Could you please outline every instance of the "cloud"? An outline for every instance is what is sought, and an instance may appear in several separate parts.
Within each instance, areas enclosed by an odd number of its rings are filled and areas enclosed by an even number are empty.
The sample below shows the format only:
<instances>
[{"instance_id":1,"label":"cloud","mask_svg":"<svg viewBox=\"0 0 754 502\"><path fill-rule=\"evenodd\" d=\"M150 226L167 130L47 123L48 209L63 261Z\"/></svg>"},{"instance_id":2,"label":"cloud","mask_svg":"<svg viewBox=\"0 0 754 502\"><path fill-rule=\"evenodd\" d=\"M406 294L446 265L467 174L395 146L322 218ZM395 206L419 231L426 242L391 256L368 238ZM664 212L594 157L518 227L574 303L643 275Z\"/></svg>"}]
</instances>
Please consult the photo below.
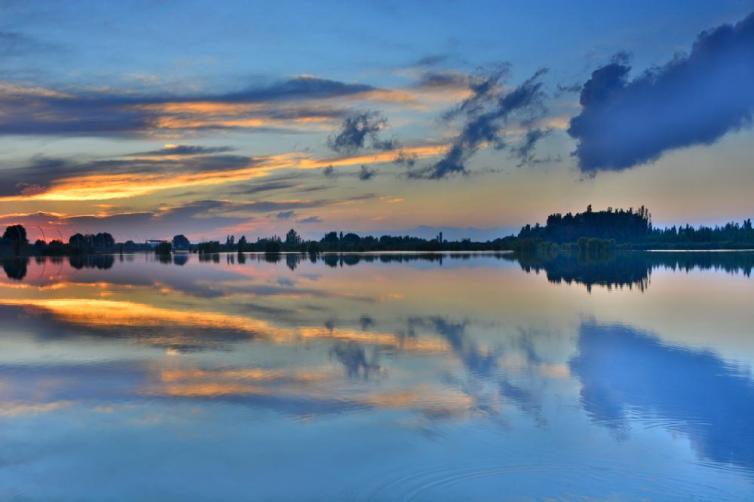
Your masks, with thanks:
<instances>
[{"instance_id":1,"label":"cloud","mask_svg":"<svg viewBox=\"0 0 754 502\"><path fill-rule=\"evenodd\" d=\"M324 159L319 159L298 153L286 153L252 158L234 155L221 155L110 159L86 162L60 159L35 159L31 165L19 168L0 169L0 202L33 201L88 201L132 198L167 190L181 190L243 182L268 176L279 170L287 171L318 170L331 166L335 168L365 165L394 163L399 156L399 152L379 151L363 154ZM417 145L402 148L401 154L418 158L442 155L446 150L446 145ZM240 188L249 190L247 185Z\"/></svg>"},{"instance_id":2,"label":"cloud","mask_svg":"<svg viewBox=\"0 0 754 502\"><path fill-rule=\"evenodd\" d=\"M370 373L380 371L380 367L377 361L377 352L373 350L371 357L367 356L365 348L361 344L352 341L348 342L337 342L331 350L331 354L342 364L349 378L360 377L368 379Z\"/></svg>"},{"instance_id":3,"label":"cloud","mask_svg":"<svg viewBox=\"0 0 754 502\"><path fill-rule=\"evenodd\" d=\"M435 66L445 62L449 60L449 54L433 54L422 57L414 62L411 66L420 67Z\"/></svg>"},{"instance_id":4,"label":"cloud","mask_svg":"<svg viewBox=\"0 0 754 502\"><path fill-rule=\"evenodd\" d=\"M559 94L580 93L582 89L582 84L578 83L574 83L570 84L557 84L557 90Z\"/></svg>"},{"instance_id":5,"label":"cloud","mask_svg":"<svg viewBox=\"0 0 754 502\"><path fill-rule=\"evenodd\" d=\"M470 77L463 73L452 71L433 71L429 72L424 72L420 77L415 87L426 89L440 88L463 89L470 87Z\"/></svg>"},{"instance_id":6,"label":"cloud","mask_svg":"<svg viewBox=\"0 0 754 502\"><path fill-rule=\"evenodd\" d=\"M282 220L287 220L292 218L296 215L294 210L287 210L285 211L281 211L276 214L276 218Z\"/></svg>"},{"instance_id":7,"label":"cloud","mask_svg":"<svg viewBox=\"0 0 754 502\"><path fill-rule=\"evenodd\" d=\"M398 146L394 140L383 140L379 138L379 133L387 127L387 119L379 112L373 110L349 115L344 119L337 134L328 139L328 146L334 151L340 153L354 153L361 149L368 148L379 150L392 150Z\"/></svg>"},{"instance_id":8,"label":"cloud","mask_svg":"<svg viewBox=\"0 0 754 502\"><path fill-rule=\"evenodd\" d=\"M628 76L631 69L624 56L593 72L581 91L582 112L571 120L569 134L579 142L575 153L582 171L592 173L602 170L621 170L655 160L667 151L683 147L713 143L730 131L750 126L754 108L754 20L754 13L735 25L726 24L699 34L689 54L677 56L663 66L650 69L632 80Z\"/></svg>"},{"instance_id":9,"label":"cloud","mask_svg":"<svg viewBox=\"0 0 754 502\"><path fill-rule=\"evenodd\" d=\"M368 168L366 165L362 165L360 168L359 174L358 175L359 179L363 181L367 181L371 179L375 176L376 172L376 170Z\"/></svg>"},{"instance_id":10,"label":"cloud","mask_svg":"<svg viewBox=\"0 0 754 502\"><path fill-rule=\"evenodd\" d=\"M501 150L507 146L503 134L505 126L517 123L521 127L530 130L536 118L541 117L544 113L544 95L541 78L546 70L540 70L516 88L506 92L502 83L509 74L508 66L502 66L490 73L473 78L470 82L471 95L455 108L445 114L445 120L453 120L459 117L463 120L462 128L445 155L433 166L409 173L414 177L436 179L459 173L463 174L467 173L466 162L483 146L489 144ZM525 148L525 152L533 148L533 144ZM535 135L531 137L535 142L540 138Z\"/></svg>"},{"instance_id":11,"label":"cloud","mask_svg":"<svg viewBox=\"0 0 754 502\"><path fill-rule=\"evenodd\" d=\"M210 178L214 175L222 176L222 172L247 169L253 169L258 162L248 157L236 155L212 155L189 157L178 155L173 158L165 156L155 155L151 158L127 159L110 159L86 161L70 159L35 157L26 165L15 167L0 169L0 197L43 197L55 187L69 180L68 185L75 189L75 180L84 180L96 178L97 190L106 190L109 183L117 184L118 179L133 181L133 188L156 177L170 179L178 176L203 177Z\"/></svg>"},{"instance_id":12,"label":"cloud","mask_svg":"<svg viewBox=\"0 0 754 502\"><path fill-rule=\"evenodd\" d=\"M403 150L400 150L394 161L394 164L411 168L414 167L417 161L418 157L416 154L410 153Z\"/></svg>"},{"instance_id":13,"label":"cloud","mask_svg":"<svg viewBox=\"0 0 754 502\"><path fill-rule=\"evenodd\" d=\"M581 404L592 421L624 433L635 420L646 419L669 428L673 434L681 433L689 437L689 444L702 457L721 464L736 465L749 469L754 468L754 451L750 446L750 441L740 441L754 435L754 421L740 419L754 415L754 384L749 375L711 351L703 351L665 343L653 333L645 332L623 325L602 325L586 321L579 329L577 357L570 361L570 369L580 382Z\"/></svg>"},{"instance_id":14,"label":"cloud","mask_svg":"<svg viewBox=\"0 0 754 502\"><path fill-rule=\"evenodd\" d=\"M21 57L33 52L46 51L55 49L55 46L40 41L23 33L12 31L0 31L0 57Z\"/></svg>"},{"instance_id":15,"label":"cloud","mask_svg":"<svg viewBox=\"0 0 754 502\"><path fill-rule=\"evenodd\" d=\"M354 84L313 77L305 76L285 80L266 87L252 88L235 93L230 93L219 98L220 101L231 102L257 102L273 100L293 100L319 98L326 98L363 93L374 90L374 87L364 84Z\"/></svg>"},{"instance_id":16,"label":"cloud","mask_svg":"<svg viewBox=\"0 0 754 502\"><path fill-rule=\"evenodd\" d=\"M528 164L534 163L542 159L534 159L534 151L537 144L540 140L552 132L552 129L546 129L534 128L527 131L523 141L519 144L511 148L510 150L513 157L519 160L518 167Z\"/></svg>"},{"instance_id":17,"label":"cloud","mask_svg":"<svg viewBox=\"0 0 754 502\"><path fill-rule=\"evenodd\" d=\"M316 216L311 216L309 217L303 218L298 220L298 223L305 224L321 223L323 221L320 217Z\"/></svg>"},{"instance_id":18,"label":"cloud","mask_svg":"<svg viewBox=\"0 0 754 502\"><path fill-rule=\"evenodd\" d=\"M232 193L242 195L250 195L270 191L284 190L297 187L297 183L291 181L279 180L273 180L262 183L259 183L246 186L234 186Z\"/></svg>"},{"instance_id":19,"label":"cloud","mask_svg":"<svg viewBox=\"0 0 754 502\"><path fill-rule=\"evenodd\" d=\"M233 148L224 146L220 147L207 147L191 145L181 145L169 144L160 149L132 154L130 155L135 157L148 156L187 156L223 153L228 152L233 150Z\"/></svg>"},{"instance_id":20,"label":"cloud","mask_svg":"<svg viewBox=\"0 0 754 502\"><path fill-rule=\"evenodd\" d=\"M114 136L143 135L156 131L237 128L265 130L293 130L340 119L348 113L338 105L337 99L357 99L380 102L404 101L409 98L401 93L364 84L348 83L312 77L296 77L264 86L251 87L240 91L220 94L200 93L189 95L175 95L166 93L142 94L116 90L68 90L64 92L48 89L43 92L33 87L34 93L21 86L0 84L0 106L3 110L0 120L0 134L29 135L73 135Z\"/></svg>"}]
</instances>

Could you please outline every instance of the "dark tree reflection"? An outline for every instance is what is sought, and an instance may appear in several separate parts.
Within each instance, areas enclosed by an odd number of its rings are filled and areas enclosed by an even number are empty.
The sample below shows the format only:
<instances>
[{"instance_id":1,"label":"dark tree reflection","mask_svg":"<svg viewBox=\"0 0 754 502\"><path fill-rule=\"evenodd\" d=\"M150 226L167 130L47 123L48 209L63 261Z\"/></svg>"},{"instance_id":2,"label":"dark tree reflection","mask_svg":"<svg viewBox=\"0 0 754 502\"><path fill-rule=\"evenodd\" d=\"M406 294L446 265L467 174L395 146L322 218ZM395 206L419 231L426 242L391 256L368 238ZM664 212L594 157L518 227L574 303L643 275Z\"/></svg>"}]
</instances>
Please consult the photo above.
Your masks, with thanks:
<instances>
[{"instance_id":1,"label":"dark tree reflection","mask_svg":"<svg viewBox=\"0 0 754 502\"><path fill-rule=\"evenodd\" d=\"M659 268L689 272L693 270L709 270L722 271L733 274L739 273L750 277L754 266L754 252L730 252L726 253L704 252L618 252L599 257L594 257L566 254L545 255L520 253L504 255L507 260L516 260L524 271L537 273L544 271L549 281L554 283L583 284L589 290L596 285L610 288L635 287L642 291L648 287L652 271Z\"/></svg>"},{"instance_id":2,"label":"dark tree reflection","mask_svg":"<svg viewBox=\"0 0 754 502\"><path fill-rule=\"evenodd\" d=\"M69 263L74 269L94 268L102 270L106 270L112 268L116 258L112 255L107 254L97 255L86 255L76 254L68 257Z\"/></svg>"},{"instance_id":3,"label":"dark tree reflection","mask_svg":"<svg viewBox=\"0 0 754 502\"><path fill-rule=\"evenodd\" d=\"M3 268L7 277L10 279L20 281L26 277L28 268L29 258L18 258L3 260Z\"/></svg>"}]
</instances>

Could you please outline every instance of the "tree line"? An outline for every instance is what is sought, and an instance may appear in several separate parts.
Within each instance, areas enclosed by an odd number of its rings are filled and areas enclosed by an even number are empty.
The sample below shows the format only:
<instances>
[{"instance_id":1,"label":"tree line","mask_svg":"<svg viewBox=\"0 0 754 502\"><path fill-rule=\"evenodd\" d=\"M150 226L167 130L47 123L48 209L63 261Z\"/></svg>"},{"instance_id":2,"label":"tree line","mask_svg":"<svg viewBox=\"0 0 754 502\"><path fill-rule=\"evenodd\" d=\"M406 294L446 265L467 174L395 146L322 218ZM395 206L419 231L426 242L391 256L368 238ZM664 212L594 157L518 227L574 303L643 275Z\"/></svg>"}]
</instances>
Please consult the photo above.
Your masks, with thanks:
<instances>
[{"instance_id":1,"label":"tree line","mask_svg":"<svg viewBox=\"0 0 754 502\"><path fill-rule=\"evenodd\" d=\"M560 250L574 251L591 254L609 252L615 249L731 249L754 248L754 232L751 219L745 219L743 223L731 222L721 226L702 226L694 227L690 225L659 228L653 226L649 210L643 206L636 210L630 208L626 210L609 208L602 211L593 211L591 205L582 213L553 214L548 217L545 225L525 225L511 244L513 250L524 252L549 252Z\"/></svg>"},{"instance_id":2,"label":"tree line","mask_svg":"<svg viewBox=\"0 0 754 502\"><path fill-rule=\"evenodd\" d=\"M226 252L257 252L271 254L290 252L315 254L323 252L339 252L343 253L393 251L422 252L451 251L516 251L522 253L549 253L566 251L594 255L609 253L616 249L640 249L663 248L667 249L754 248L754 233L751 218L740 223L732 222L722 226L675 226L659 229L652 225L650 211L644 207L593 211L590 204L583 213L550 214L545 224L525 225L517 234L485 241L459 240L446 240L442 233L431 239L409 236L363 236L350 232L328 232L320 240L306 240L292 228L283 237L273 236L250 241L244 237L227 236L226 241L210 241L193 244L185 235L176 235L172 240L137 243L130 240L119 244L110 233L74 234L66 243L59 240L29 242L25 228L19 224L7 227L0 241L0 256L57 256L64 255L129 253L145 251L166 255L179 251L207 254Z\"/></svg>"}]
</instances>

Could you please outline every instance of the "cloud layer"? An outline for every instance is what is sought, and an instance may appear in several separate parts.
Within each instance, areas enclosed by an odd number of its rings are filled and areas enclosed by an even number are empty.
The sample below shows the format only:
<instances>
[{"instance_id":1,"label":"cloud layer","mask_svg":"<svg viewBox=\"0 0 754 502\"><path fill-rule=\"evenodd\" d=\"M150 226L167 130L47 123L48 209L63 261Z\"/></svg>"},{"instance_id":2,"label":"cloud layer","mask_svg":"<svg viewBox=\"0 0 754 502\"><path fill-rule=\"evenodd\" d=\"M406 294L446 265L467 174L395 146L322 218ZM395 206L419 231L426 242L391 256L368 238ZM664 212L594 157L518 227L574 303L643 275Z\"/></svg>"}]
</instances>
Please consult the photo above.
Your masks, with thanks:
<instances>
[{"instance_id":1,"label":"cloud layer","mask_svg":"<svg viewBox=\"0 0 754 502\"><path fill-rule=\"evenodd\" d=\"M348 83L312 77L296 77L265 86L249 88L243 91L220 94L201 93L192 95L153 94L145 95L113 90L61 90L25 87L0 83L0 134L27 135L70 135L117 136L142 135L156 131L242 128L247 129L280 130L303 125L340 119L347 114L347 109L339 105L338 99L355 99L380 102L400 101L410 98L397 91L381 89L365 84Z\"/></svg>"}]
</instances>

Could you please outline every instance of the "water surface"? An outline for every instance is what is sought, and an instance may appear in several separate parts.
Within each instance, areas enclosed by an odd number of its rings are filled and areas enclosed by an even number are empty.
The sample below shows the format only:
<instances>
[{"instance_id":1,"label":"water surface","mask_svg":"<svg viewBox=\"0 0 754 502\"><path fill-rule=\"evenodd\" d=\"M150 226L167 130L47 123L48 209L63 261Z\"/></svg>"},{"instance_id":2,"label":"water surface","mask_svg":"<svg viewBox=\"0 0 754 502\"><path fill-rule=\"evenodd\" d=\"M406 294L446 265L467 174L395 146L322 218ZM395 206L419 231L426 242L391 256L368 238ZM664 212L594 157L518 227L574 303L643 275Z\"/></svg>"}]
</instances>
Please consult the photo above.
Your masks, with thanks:
<instances>
[{"instance_id":1,"label":"water surface","mask_svg":"<svg viewBox=\"0 0 754 502\"><path fill-rule=\"evenodd\" d=\"M511 255L427 255L297 256L178 255L162 261L148 254L6 261L0 279L0 499L208 499L431 500L483 499L754 500L754 286L752 253L639 253L602 260L516 258Z\"/></svg>"}]
</instances>

